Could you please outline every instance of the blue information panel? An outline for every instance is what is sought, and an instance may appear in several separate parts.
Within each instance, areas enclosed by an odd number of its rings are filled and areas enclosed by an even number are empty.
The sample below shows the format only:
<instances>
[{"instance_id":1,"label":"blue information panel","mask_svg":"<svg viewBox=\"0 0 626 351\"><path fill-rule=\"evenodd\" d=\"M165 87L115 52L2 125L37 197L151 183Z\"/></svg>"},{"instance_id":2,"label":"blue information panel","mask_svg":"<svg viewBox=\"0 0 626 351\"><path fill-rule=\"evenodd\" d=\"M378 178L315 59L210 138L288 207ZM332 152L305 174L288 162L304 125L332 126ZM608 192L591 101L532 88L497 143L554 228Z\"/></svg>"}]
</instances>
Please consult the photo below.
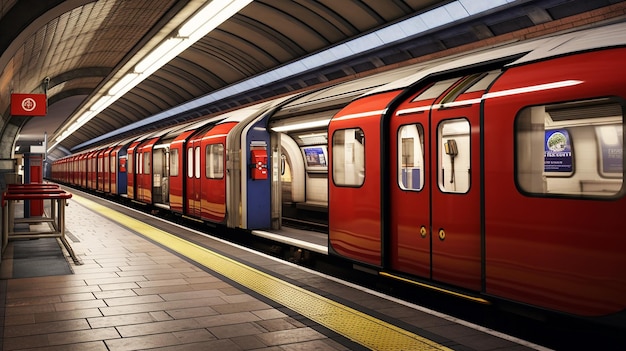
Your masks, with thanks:
<instances>
[{"instance_id":1,"label":"blue information panel","mask_svg":"<svg viewBox=\"0 0 626 351\"><path fill-rule=\"evenodd\" d=\"M609 176L620 176L623 172L623 135L621 126L605 126L597 129L598 131L598 139L600 144L601 156L602 174ZM600 128L604 128L604 132L600 129Z\"/></svg>"}]
</instances>

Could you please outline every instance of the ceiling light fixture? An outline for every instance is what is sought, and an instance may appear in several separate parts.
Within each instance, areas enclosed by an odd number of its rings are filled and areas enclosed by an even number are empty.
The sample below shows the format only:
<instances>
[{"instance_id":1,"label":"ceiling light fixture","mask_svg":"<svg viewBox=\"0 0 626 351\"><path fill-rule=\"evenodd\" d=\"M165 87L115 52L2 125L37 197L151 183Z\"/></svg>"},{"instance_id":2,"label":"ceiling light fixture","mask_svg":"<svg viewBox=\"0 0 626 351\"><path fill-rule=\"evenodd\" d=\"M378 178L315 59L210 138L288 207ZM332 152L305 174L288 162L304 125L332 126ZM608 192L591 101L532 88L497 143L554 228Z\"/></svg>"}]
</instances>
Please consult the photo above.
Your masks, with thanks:
<instances>
[{"instance_id":1,"label":"ceiling light fixture","mask_svg":"<svg viewBox=\"0 0 626 351\"><path fill-rule=\"evenodd\" d=\"M248 5L253 0L213 0L189 18L185 22L179 29L176 36L170 37L162 42L146 56L140 60L134 68L120 79L94 102L75 122L69 123L55 140L54 144L47 150L48 154L59 144L70 135L141 82L159 69L207 34Z\"/></svg>"}]
</instances>

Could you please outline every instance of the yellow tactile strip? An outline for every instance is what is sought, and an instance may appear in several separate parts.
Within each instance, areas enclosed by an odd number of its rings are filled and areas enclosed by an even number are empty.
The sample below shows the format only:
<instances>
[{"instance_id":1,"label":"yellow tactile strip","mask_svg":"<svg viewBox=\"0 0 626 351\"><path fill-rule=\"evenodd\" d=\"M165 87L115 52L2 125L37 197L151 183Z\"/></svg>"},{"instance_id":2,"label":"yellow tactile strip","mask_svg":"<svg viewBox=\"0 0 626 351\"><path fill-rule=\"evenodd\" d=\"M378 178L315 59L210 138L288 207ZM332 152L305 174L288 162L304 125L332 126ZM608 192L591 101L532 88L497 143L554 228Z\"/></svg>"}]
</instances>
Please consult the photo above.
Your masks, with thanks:
<instances>
[{"instance_id":1,"label":"yellow tactile strip","mask_svg":"<svg viewBox=\"0 0 626 351\"><path fill-rule=\"evenodd\" d=\"M349 339L373 350L451 350L446 347L420 336L319 295L301 288L190 242L82 197L74 194L73 200L114 221L119 223L152 240L240 284Z\"/></svg>"}]
</instances>

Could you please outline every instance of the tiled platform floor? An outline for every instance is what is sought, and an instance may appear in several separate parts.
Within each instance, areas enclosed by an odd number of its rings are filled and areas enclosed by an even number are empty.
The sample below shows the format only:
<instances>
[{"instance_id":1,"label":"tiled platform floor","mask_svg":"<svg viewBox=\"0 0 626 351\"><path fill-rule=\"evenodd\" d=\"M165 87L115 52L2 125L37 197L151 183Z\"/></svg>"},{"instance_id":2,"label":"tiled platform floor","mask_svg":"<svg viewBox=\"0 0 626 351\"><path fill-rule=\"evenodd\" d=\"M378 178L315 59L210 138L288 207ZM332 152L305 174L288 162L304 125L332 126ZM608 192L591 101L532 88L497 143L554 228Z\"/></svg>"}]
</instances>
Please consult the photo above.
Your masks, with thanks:
<instances>
[{"instance_id":1,"label":"tiled platform floor","mask_svg":"<svg viewBox=\"0 0 626 351\"><path fill-rule=\"evenodd\" d=\"M219 279L181 258L76 204L70 204L66 221L67 228L79 241L71 244L84 263L79 266L70 263L75 274L7 280L3 350L131 350L156 348L160 350L313 350L346 350L346 348L277 309Z\"/></svg>"},{"instance_id":2,"label":"tiled platform floor","mask_svg":"<svg viewBox=\"0 0 626 351\"><path fill-rule=\"evenodd\" d=\"M73 248L84 264L78 266L69 261L74 274L66 275L0 280L0 286L6 289L4 335L0 350L146 350L358 350L362 347L268 300L212 274L208 271L131 232L127 229L70 200L66 220L67 230L74 236ZM430 335L436 335L453 349L472 350L527 350L532 348L457 323L338 283L289 265L223 243L209 242L223 252L313 287L329 296L340 296L408 325L413 325Z\"/></svg>"}]
</instances>

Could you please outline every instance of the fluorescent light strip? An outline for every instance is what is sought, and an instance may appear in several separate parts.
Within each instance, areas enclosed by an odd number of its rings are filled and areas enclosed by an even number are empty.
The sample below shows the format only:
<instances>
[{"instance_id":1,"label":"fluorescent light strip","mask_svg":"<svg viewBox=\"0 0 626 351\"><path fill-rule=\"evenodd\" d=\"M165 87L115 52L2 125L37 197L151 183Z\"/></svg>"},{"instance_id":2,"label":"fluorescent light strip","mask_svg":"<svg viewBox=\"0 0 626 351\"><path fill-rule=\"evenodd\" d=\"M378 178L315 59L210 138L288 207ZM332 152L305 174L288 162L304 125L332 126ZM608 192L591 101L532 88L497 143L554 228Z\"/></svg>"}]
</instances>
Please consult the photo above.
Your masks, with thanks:
<instances>
[{"instance_id":1,"label":"fluorescent light strip","mask_svg":"<svg viewBox=\"0 0 626 351\"><path fill-rule=\"evenodd\" d=\"M130 73L126 75L111 87L108 92L108 95L114 96L123 90L129 85L133 85L133 81L139 77L139 74L134 73Z\"/></svg>"},{"instance_id":2,"label":"fluorescent light strip","mask_svg":"<svg viewBox=\"0 0 626 351\"><path fill-rule=\"evenodd\" d=\"M458 106L480 103L484 100L491 98L514 95L559 88L567 87L577 85L583 83L583 81L575 80L565 80L556 82L524 87L492 92L482 95L482 98L455 101L450 103L429 105L412 108L403 109L396 112L396 116L400 116L413 113L424 112L433 109L435 109Z\"/></svg>"},{"instance_id":3,"label":"fluorescent light strip","mask_svg":"<svg viewBox=\"0 0 626 351\"><path fill-rule=\"evenodd\" d=\"M381 110L369 111L365 112L352 114L342 116L335 119L336 120L344 120L362 118L376 116L381 116L385 114L387 110L388 109L385 109Z\"/></svg>"},{"instance_id":4,"label":"fluorescent light strip","mask_svg":"<svg viewBox=\"0 0 626 351\"><path fill-rule=\"evenodd\" d=\"M147 71L156 66L159 68L182 52L184 50L174 50L184 39L182 38L174 37L168 39L160 44L157 48L152 51L143 59L135 66L135 72L141 74Z\"/></svg>"},{"instance_id":5,"label":"fluorescent light strip","mask_svg":"<svg viewBox=\"0 0 626 351\"><path fill-rule=\"evenodd\" d=\"M289 131L302 130L306 129L323 127L327 126L331 119L323 119L325 120L320 120L300 123L283 126L273 127L272 130L276 132L285 132Z\"/></svg>"},{"instance_id":6,"label":"fluorescent light strip","mask_svg":"<svg viewBox=\"0 0 626 351\"><path fill-rule=\"evenodd\" d=\"M372 49L417 36L455 21L459 21L494 9L501 6L513 6L516 0L494 0L490 1L458 0L407 19L379 30L301 59L216 91L139 121L76 146L72 150L81 149L85 147L134 129L163 120L176 115L256 88L267 84L322 67L336 61L359 55ZM182 30L187 24L186 22L178 33L182 38L184 34L192 35L193 31L189 29ZM246 0L245 5L239 5L241 10L251 0ZM231 13L231 5L223 11ZM446 14L443 16L435 16L435 14ZM215 0L206 6L209 7L213 2L219 2ZM199 15L204 9L196 13Z\"/></svg>"},{"instance_id":7,"label":"fluorescent light strip","mask_svg":"<svg viewBox=\"0 0 626 351\"><path fill-rule=\"evenodd\" d=\"M229 18L237 13L253 0L213 0L189 19L182 26L184 37L175 37L167 39L153 50L135 66L134 71L127 74L110 88L108 92L97 100L88 110L95 112L90 115L84 114L80 117L80 122L76 122L58 137L55 142L47 151L50 152L70 134L86 123L98 113L103 110L164 65L174 58Z\"/></svg>"}]
</instances>

